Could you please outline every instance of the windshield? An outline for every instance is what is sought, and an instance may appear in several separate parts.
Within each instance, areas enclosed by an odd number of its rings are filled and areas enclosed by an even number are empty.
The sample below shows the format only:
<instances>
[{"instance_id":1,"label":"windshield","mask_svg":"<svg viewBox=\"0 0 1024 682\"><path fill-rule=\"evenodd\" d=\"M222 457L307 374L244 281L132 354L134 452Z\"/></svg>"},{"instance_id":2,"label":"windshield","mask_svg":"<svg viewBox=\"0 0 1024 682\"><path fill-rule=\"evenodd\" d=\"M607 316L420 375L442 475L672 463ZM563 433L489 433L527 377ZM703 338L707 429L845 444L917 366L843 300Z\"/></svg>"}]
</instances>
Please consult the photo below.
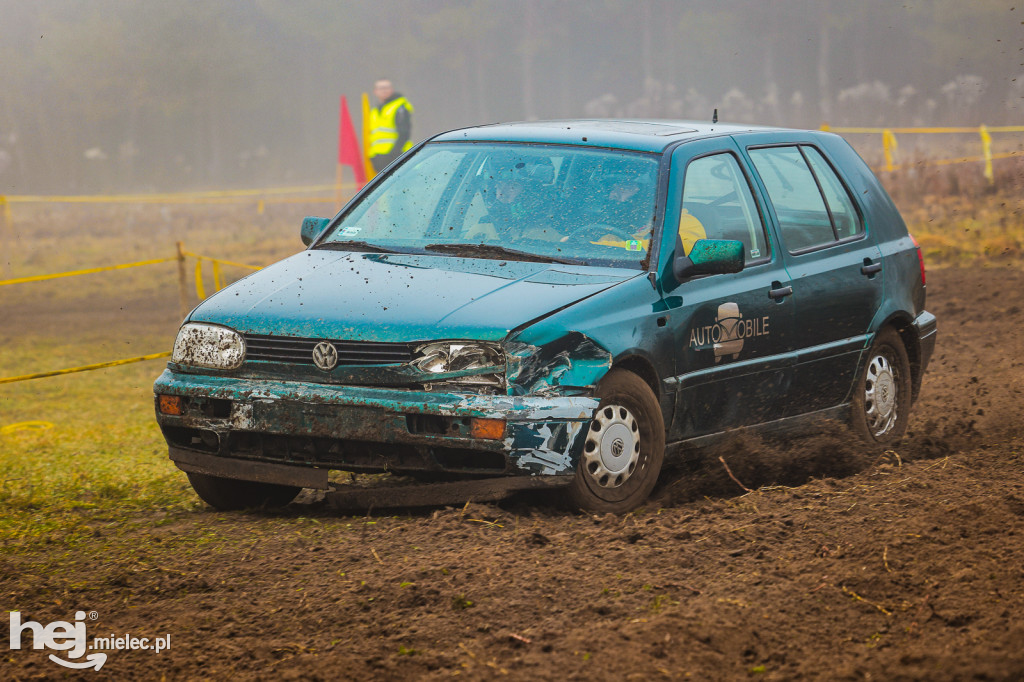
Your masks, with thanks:
<instances>
[{"instance_id":1,"label":"windshield","mask_svg":"<svg viewBox=\"0 0 1024 682\"><path fill-rule=\"evenodd\" d=\"M317 247L406 252L433 252L471 257L541 260L639 268L646 257L654 223L658 155L567 146L488 143L437 143L426 145L394 171L337 222Z\"/></svg>"}]
</instances>

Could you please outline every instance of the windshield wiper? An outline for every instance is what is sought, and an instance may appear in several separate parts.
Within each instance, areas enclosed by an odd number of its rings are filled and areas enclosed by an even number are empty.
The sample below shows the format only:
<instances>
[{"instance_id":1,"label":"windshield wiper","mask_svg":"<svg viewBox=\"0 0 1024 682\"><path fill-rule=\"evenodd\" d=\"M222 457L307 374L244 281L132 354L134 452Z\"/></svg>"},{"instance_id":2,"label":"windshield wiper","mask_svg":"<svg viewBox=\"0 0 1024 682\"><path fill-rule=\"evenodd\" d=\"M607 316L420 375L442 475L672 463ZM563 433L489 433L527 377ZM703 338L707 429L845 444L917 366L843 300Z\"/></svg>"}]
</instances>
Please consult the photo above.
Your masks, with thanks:
<instances>
[{"instance_id":1,"label":"windshield wiper","mask_svg":"<svg viewBox=\"0 0 1024 682\"><path fill-rule=\"evenodd\" d=\"M364 241L334 241L332 242L325 242L317 245L316 248L321 248L329 250L352 251L357 251L377 253L403 253L403 252L388 248Z\"/></svg>"},{"instance_id":2,"label":"windshield wiper","mask_svg":"<svg viewBox=\"0 0 1024 682\"><path fill-rule=\"evenodd\" d=\"M492 257L505 258L509 260L547 263L578 264L582 261L571 259L567 259L510 249L498 245L484 244L472 244L443 243L424 246L424 250L468 257Z\"/></svg>"}]
</instances>

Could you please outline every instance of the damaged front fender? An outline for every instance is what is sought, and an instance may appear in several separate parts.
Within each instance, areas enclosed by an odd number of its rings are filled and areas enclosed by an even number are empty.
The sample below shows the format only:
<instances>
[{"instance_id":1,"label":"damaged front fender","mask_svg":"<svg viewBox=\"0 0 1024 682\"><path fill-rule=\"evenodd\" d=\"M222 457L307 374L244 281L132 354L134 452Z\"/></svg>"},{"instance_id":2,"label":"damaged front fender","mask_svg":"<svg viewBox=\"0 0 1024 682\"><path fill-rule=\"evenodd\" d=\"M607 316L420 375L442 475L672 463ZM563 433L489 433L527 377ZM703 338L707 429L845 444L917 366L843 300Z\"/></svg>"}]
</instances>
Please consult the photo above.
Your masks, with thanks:
<instances>
[{"instance_id":1,"label":"damaged front fender","mask_svg":"<svg viewBox=\"0 0 1024 682\"><path fill-rule=\"evenodd\" d=\"M552 341L539 345L518 341L506 342L507 378L512 395L575 395L592 393L592 388L612 366L612 354L580 332L573 331Z\"/></svg>"},{"instance_id":2,"label":"damaged front fender","mask_svg":"<svg viewBox=\"0 0 1024 682\"><path fill-rule=\"evenodd\" d=\"M573 473L585 440L586 427L590 424L590 415L582 412L578 421L552 422L538 422L513 430L513 435L506 440L506 444L512 454L511 461L518 468L535 475L560 475Z\"/></svg>"}]
</instances>

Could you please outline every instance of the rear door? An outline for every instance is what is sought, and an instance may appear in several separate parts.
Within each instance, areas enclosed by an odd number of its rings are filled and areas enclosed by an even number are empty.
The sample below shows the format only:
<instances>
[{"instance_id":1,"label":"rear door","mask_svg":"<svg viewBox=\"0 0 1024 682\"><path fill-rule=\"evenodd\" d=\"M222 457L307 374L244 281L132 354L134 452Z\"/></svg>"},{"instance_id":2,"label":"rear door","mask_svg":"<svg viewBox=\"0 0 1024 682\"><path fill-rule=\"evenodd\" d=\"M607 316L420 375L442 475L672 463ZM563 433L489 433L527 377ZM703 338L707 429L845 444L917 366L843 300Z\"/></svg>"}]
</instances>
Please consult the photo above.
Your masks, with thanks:
<instances>
[{"instance_id":1,"label":"rear door","mask_svg":"<svg viewBox=\"0 0 1024 682\"><path fill-rule=\"evenodd\" d=\"M667 273L663 275L664 299L674 339L676 376L670 380L677 390L675 417L669 429L670 441L690 438L744 425L769 421L780 416L784 401L779 399L788 389L793 333L793 308L789 279L780 256L767 235L764 206L757 198L744 160L732 139L725 137L682 145L673 154L661 253L669 254L689 246L677 235L703 232L710 239L737 239L744 244L745 268L739 273L698 276L678 284L671 274L671 259L666 259Z\"/></svg>"},{"instance_id":2,"label":"rear door","mask_svg":"<svg viewBox=\"0 0 1024 682\"><path fill-rule=\"evenodd\" d=\"M847 399L874 316L882 303L883 287L881 254L874 235L867 232L862 212L836 169L819 147L809 142L780 144L775 134L772 145L759 145L755 135L742 139L762 187L767 196L770 214L780 240L782 259L792 279L798 332L793 342L798 351L793 369L793 387L785 409L786 416L832 407Z\"/></svg>"}]
</instances>

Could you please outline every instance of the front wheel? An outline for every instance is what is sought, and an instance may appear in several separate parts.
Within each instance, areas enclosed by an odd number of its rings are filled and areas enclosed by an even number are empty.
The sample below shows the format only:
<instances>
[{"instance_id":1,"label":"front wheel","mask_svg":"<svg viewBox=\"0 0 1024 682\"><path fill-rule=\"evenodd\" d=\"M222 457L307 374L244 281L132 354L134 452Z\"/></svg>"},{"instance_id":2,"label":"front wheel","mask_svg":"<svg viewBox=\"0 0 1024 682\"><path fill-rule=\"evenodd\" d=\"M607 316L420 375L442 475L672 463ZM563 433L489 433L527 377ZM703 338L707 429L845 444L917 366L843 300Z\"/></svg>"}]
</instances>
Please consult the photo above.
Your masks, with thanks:
<instances>
[{"instance_id":1,"label":"front wheel","mask_svg":"<svg viewBox=\"0 0 1024 682\"><path fill-rule=\"evenodd\" d=\"M886 328L878 333L857 383L852 402L851 426L866 442L887 445L898 441L904 434L908 425L912 391L911 370L907 352L899 335L892 328Z\"/></svg>"},{"instance_id":2,"label":"front wheel","mask_svg":"<svg viewBox=\"0 0 1024 682\"><path fill-rule=\"evenodd\" d=\"M665 435L664 421L659 404L651 388L636 375L624 370L612 369L596 387L600 404L590 424L575 476L568 489L570 502L585 511L621 513L634 509L647 499L658 478L664 457Z\"/></svg>"},{"instance_id":3,"label":"front wheel","mask_svg":"<svg viewBox=\"0 0 1024 682\"><path fill-rule=\"evenodd\" d=\"M225 511L261 507L280 507L292 502L302 489L298 487L217 477L201 473L187 472L188 479L198 496L206 503L218 510Z\"/></svg>"}]
</instances>

